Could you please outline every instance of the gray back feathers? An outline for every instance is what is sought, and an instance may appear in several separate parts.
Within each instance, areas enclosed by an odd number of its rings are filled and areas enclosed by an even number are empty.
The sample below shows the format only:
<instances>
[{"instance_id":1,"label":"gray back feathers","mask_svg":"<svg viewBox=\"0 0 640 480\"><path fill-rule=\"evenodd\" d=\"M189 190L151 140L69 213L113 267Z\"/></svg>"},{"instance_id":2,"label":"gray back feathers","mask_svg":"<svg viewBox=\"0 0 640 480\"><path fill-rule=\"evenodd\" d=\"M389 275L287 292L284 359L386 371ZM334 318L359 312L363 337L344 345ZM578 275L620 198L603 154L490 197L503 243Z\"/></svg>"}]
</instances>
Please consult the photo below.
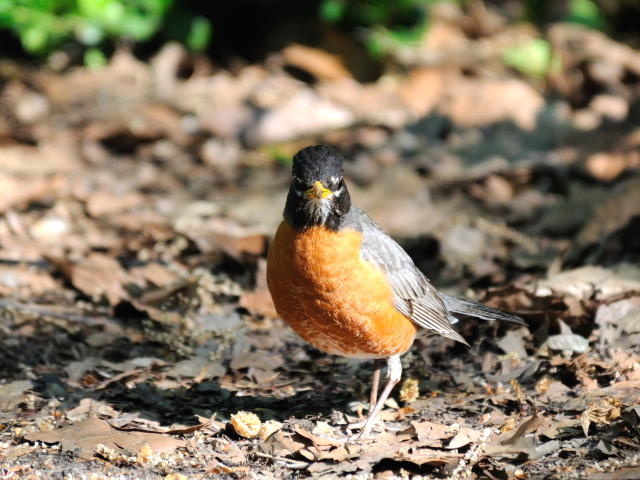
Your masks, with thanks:
<instances>
[{"instance_id":1,"label":"gray back feathers","mask_svg":"<svg viewBox=\"0 0 640 480\"><path fill-rule=\"evenodd\" d=\"M392 292L395 308L419 326L463 343L467 343L451 326L458 321L453 315L457 313L476 317L487 320L499 320L511 323L522 324L519 320L503 312L481 305L440 294L421 271L417 268L408 254L374 221L358 208L353 205L342 228L351 228L362 232L362 243L360 252L363 259L385 272Z\"/></svg>"}]
</instances>

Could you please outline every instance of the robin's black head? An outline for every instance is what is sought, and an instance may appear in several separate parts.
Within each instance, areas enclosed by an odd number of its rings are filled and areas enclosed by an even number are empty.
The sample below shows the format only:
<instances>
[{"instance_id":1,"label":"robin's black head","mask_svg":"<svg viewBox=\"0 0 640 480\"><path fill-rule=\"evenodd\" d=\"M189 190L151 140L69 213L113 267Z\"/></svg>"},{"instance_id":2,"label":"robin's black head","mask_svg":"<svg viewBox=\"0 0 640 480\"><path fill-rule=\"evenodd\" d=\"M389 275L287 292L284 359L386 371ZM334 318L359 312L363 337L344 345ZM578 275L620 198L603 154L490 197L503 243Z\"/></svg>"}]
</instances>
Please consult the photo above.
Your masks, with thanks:
<instances>
[{"instance_id":1,"label":"robin's black head","mask_svg":"<svg viewBox=\"0 0 640 480\"><path fill-rule=\"evenodd\" d=\"M343 157L333 148L325 145L309 146L298 152L293 159L293 181L289 191L284 213L284 217L293 228L302 229L318 225L323 225L332 230L339 230L344 215L350 210L351 204L349 193L343 179Z\"/></svg>"}]
</instances>

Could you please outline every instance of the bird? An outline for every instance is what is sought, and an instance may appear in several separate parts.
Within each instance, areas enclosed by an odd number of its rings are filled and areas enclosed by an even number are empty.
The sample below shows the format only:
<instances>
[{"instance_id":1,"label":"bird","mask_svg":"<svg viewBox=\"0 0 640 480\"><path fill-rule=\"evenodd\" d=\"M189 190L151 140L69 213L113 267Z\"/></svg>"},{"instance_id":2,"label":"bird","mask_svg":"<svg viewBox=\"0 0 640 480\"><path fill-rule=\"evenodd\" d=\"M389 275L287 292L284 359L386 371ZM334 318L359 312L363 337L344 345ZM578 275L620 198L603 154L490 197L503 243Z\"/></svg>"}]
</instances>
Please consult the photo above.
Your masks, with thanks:
<instances>
[{"instance_id":1,"label":"bird","mask_svg":"<svg viewBox=\"0 0 640 480\"><path fill-rule=\"evenodd\" d=\"M501 311L440 293L416 266L407 252L372 219L352 202L343 175L343 156L331 146L317 145L304 148L294 155L292 167L293 178L287 196L282 221L269 247L267 258L267 283L277 313L302 339L323 352L350 358L374 359L374 371L368 417L350 428L362 427L353 440L361 440L369 436L376 419L389 395L401 379L402 369L400 357L410 349L418 333L425 331L438 334L468 345L464 338L452 328L458 314L513 324L524 324L520 319ZM382 363L385 359L387 364L387 382L379 398L377 394Z\"/></svg>"}]
</instances>

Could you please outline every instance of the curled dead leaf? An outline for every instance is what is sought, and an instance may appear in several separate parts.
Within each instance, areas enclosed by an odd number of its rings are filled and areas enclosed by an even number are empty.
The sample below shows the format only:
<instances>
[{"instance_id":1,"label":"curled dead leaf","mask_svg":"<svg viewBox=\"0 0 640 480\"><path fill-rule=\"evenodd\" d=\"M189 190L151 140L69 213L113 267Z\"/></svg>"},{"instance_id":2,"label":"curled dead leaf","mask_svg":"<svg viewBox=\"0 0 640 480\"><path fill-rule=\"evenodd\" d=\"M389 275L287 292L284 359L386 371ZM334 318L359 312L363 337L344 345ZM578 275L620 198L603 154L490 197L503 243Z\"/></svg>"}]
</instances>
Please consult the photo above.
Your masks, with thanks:
<instances>
[{"instance_id":1,"label":"curled dead leaf","mask_svg":"<svg viewBox=\"0 0 640 480\"><path fill-rule=\"evenodd\" d=\"M262 424L259 418L256 414L249 412L241 411L231 417L231 422L238 434L246 438L254 439L258 437L260 433Z\"/></svg>"},{"instance_id":2,"label":"curled dead leaf","mask_svg":"<svg viewBox=\"0 0 640 480\"><path fill-rule=\"evenodd\" d=\"M264 441L273 434L282 428L283 424L274 420L269 420L261 425L259 432L259 438Z\"/></svg>"},{"instance_id":3,"label":"curled dead leaf","mask_svg":"<svg viewBox=\"0 0 640 480\"><path fill-rule=\"evenodd\" d=\"M400 400L401 400L407 403L410 403L416 400L419 396L418 379L412 378L407 378L404 382L401 388L400 393Z\"/></svg>"},{"instance_id":4,"label":"curled dead leaf","mask_svg":"<svg viewBox=\"0 0 640 480\"><path fill-rule=\"evenodd\" d=\"M615 398L607 396L598 403L592 402L589 403L589 408L582 413L581 420L582 426L585 434L588 438L588 431L589 427L592 422L598 425L609 424L613 420L621 416L621 402Z\"/></svg>"},{"instance_id":5,"label":"curled dead leaf","mask_svg":"<svg viewBox=\"0 0 640 480\"><path fill-rule=\"evenodd\" d=\"M318 422L312 432L314 435L318 435L333 438L339 438L335 431L333 427L326 422Z\"/></svg>"}]
</instances>

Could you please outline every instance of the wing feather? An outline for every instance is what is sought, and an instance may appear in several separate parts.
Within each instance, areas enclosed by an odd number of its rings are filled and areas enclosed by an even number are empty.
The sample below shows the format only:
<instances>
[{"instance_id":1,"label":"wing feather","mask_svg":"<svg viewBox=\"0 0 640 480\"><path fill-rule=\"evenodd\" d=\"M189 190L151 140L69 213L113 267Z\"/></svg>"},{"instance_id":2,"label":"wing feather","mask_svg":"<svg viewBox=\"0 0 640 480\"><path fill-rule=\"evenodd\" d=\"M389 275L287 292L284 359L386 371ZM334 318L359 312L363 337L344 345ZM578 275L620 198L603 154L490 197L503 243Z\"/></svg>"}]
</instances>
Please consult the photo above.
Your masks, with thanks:
<instances>
[{"instance_id":1,"label":"wing feather","mask_svg":"<svg viewBox=\"0 0 640 480\"><path fill-rule=\"evenodd\" d=\"M450 315L448 310L440 295L425 276L415 265L409 255L369 217L358 209L356 212L363 235L361 250L362 257L385 272L391 288L396 309L419 326L464 343L464 339L452 328L451 323L455 323L456 319Z\"/></svg>"},{"instance_id":2,"label":"wing feather","mask_svg":"<svg viewBox=\"0 0 640 480\"><path fill-rule=\"evenodd\" d=\"M486 320L497 320L513 324L524 324L520 320L503 312L475 303L440 294L423 273L417 268L409 255L374 221L367 215L356 207L352 205L351 220L353 227L363 232L362 243L360 252L363 259L385 272L391 289L396 310L406 316L418 326L463 343L468 343L451 326L459 320L453 314L469 315Z\"/></svg>"}]
</instances>

